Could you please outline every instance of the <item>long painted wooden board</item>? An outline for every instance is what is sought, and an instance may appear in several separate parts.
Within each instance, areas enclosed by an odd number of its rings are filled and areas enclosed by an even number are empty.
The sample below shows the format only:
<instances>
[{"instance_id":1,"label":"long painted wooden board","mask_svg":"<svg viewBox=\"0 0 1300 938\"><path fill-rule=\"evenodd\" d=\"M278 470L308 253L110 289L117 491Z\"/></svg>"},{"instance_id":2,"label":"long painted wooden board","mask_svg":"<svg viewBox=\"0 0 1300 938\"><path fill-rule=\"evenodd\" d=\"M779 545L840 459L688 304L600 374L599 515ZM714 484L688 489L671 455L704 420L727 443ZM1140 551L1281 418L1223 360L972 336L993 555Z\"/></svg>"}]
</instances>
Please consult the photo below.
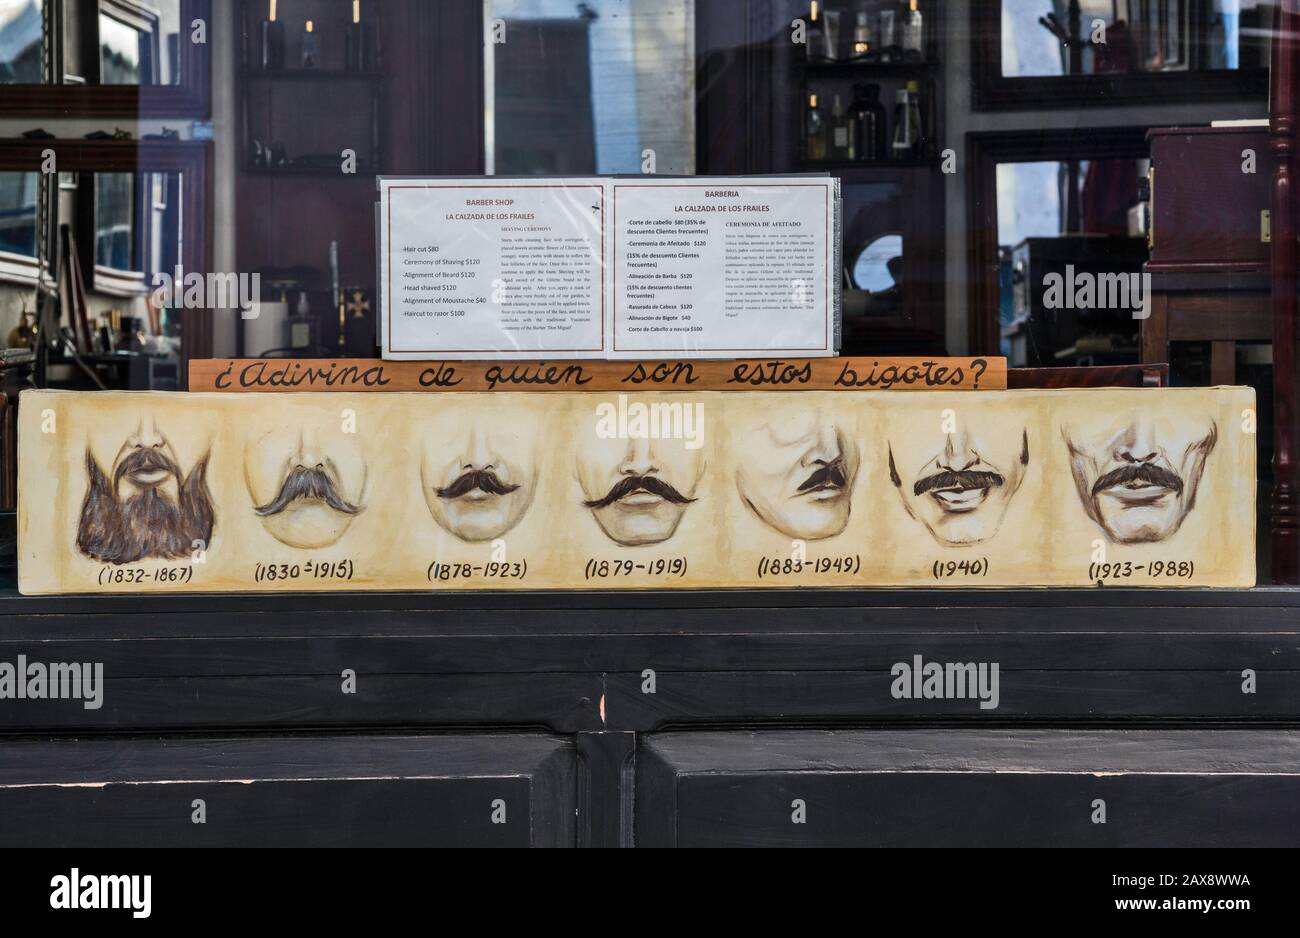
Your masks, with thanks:
<instances>
[{"instance_id":1,"label":"long painted wooden board","mask_svg":"<svg viewBox=\"0 0 1300 938\"><path fill-rule=\"evenodd\" d=\"M948 586L1054 586L1249 587L1255 583L1255 400L1249 388L987 392L532 394L167 394L24 392L20 403L19 582L24 594L155 592Z\"/></svg>"}]
</instances>

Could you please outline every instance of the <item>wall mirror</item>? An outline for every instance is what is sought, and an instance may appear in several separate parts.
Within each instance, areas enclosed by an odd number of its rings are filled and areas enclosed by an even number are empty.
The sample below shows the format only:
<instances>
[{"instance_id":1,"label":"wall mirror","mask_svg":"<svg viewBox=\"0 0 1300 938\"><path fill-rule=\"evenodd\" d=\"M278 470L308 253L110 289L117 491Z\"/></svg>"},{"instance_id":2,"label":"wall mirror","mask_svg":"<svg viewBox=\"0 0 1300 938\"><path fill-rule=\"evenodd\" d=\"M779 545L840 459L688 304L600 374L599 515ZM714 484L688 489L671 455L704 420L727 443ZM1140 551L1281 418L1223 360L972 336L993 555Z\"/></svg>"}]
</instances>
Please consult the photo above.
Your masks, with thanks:
<instances>
[{"instance_id":1,"label":"wall mirror","mask_svg":"<svg viewBox=\"0 0 1300 938\"><path fill-rule=\"evenodd\" d=\"M207 117L209 113L211 0L0 0L0 113L59 113L71 116L182 116Z\"/></svg>"}]
</instances>

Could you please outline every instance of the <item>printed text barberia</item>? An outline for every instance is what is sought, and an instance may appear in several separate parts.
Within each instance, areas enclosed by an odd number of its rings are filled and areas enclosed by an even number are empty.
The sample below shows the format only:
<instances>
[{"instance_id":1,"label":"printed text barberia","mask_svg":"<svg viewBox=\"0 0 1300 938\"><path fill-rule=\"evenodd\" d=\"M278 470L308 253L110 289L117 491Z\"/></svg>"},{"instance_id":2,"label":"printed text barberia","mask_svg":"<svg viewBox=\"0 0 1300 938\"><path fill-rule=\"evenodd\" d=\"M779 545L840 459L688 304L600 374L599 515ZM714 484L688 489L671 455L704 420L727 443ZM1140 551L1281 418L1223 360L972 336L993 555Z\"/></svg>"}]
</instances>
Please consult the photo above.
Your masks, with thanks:
<instances>
[{"instance_id":1,"label":"printed text barberia","mask_svg":"<svg viewBox=\"0 0 1300 938\"><path fill-rule=\"evenodd\" d=\"M250 362L230 362L215 378L216 390L273 388L284 389L382 389L392 386L393 379L383 363L349 364L259 360ZM871 389L960 387L973 377L975 389L990 365L985 359L971 359L967 368L931 361L904 366L876 362L869 368L844 362L829 387L844 389ZM509 388L583 388L596 379L582 364L540 364L490 365L481 370L482 383L490 390ZM737 387L797 388L815 383L814 362L766 361L735 364L725 383ZM686 362L633 363L618 383L626 388L691 388L702 380L694 364ZM424 368L418 377L421 389L455 389L475 376L472 363L435 363Z\"/></svg>"}]
</instances>

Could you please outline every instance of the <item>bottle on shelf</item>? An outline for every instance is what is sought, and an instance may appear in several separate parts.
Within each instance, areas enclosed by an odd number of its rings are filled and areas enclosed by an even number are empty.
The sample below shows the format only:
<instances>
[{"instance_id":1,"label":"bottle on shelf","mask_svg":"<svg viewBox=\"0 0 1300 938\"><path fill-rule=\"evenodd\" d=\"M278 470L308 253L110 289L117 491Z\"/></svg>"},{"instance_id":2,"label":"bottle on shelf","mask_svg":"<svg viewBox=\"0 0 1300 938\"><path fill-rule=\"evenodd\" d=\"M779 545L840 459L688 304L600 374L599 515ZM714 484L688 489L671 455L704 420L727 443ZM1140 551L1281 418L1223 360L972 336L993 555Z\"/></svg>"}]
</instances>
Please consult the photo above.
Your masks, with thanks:
<instances>
[{"instance_id":1,"label":"bottle on shelf","mask_svg":"<svg viewBox=\"0 0 1300 938\"><path fill-rule=\"evenodd\" d=\"M887 117L885 109L880 99L881 90L878 84L862 84L854 86L855 97L850 112L857 135L856 153L857 159L865 162L884 161L887 157Z\"/></svg>"},{"instance_id":2,"label":"bottle on shelf","mask_svg":"<svg viewBox=\"0 0 1300 938\"><path fill-rule=\"evenodd\" d=\"M908 61L920 61L924 59L924 31L923 16L919 8L919 0L909 0L909 10L903 15L900 43L904 59Z\"/></svg>"},{"instance_id":3,"label":"bottle on shelf","mask_svg":"<svg viewBox=\"0 0 1300 938\"><path fill-rule=\"evenodd\" d=\"M921 115L918 82L910 81L904 89L900 89L896 94L892 156L896 160L910 160L920 158L922 154L922 138Z\"/></svg>"},{"instance_id":4,"label":"bottle on shelf","mask_svg":"<svg viewBox=\"0 0 1300 938\"><path fill-rule=\"evenodd\" d=\"M919 82L911 79L906 85L909 96L909 119L914 126L913 145L913 158L920 159L927 157L930 142L927 136L927 122L923 117L923 113Z\"/></svg>"},{"instance_id":5,"label":"bottle on shelf","mask_svg":"<svg viewBox=\"0 0 1300 938\"><path fill-rule=\"evenodd\" d=\"M811 0L805 31L805 56L810 61L819 61L824 57L825 39L823 34L824 24L822 20L819 0Z\"/></svg>"},{"instance_id":6,"label":"bottle on shelf","mask_svg":"<svg viewBox=\"0 0 1300 938\"><path fill-rule=\"evenodd\" d=\"M877 47L882 61L893 61L897 51L898 40L897 33L897 12L891 7L887 6L879 11L879 24L877 36Z\"/></svg>"},{"instance_id":7,"label":"bottle on shelf","mask_svg":"<svg viewBox=\"0 0 1300 938\"><path fill-rule=\"evenodd\" d=\"M871 53L871 32L869 22L869 13L865 10L859 10L856 15L856 24L854 30L852 49L852 61L866 61Z\"/></svg>"},{"instance_id":8,"label":"bottle on shelf","mask_svg":"<svg viewBox=\"0 0 1300 938\"><path fill-rule=\"evenodd\" d=\"M833 99L832 116L827 137L827 158L834 161L852 161L857 159L857 138L852 117L846 113L840 95L836 94Z\"/></svg>"},{"instance_id":9,"label":"bottle on shelf","mask_svg":"<svg viewBox=\"0 0 1300 938\"><path fill-rule=\"evenodd\" d=\"M817 94L811 94L809 100L805 128L805 144L806 156L809 161L824 161L827 157L827 141L825 121L819 106Z\"/></svg>"}]
</instances>

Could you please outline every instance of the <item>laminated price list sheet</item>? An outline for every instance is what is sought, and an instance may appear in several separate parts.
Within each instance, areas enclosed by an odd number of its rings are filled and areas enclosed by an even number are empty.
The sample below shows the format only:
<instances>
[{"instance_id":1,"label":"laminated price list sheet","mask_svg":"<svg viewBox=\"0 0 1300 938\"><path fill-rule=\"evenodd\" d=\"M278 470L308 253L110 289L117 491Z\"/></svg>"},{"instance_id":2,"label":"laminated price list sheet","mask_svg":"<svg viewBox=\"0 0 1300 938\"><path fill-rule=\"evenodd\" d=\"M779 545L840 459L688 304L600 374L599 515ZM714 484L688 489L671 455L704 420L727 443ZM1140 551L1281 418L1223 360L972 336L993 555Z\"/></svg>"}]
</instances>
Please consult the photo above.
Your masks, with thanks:
<instances>
[{"instance_id":1,"label":"laminated price list sheet","mask_svg":"<svg viewBox=\"0 0 1300 938\"><path fill-rule=\"evenodd\" d=\"M380 178L379 267L382 294L381 333L384 357L391 360L589 358L628 359L654 358L823 357L834 355L838 346L838 180L822 176L723 179L426 179Z\"/></svg>"}]
</instances>

